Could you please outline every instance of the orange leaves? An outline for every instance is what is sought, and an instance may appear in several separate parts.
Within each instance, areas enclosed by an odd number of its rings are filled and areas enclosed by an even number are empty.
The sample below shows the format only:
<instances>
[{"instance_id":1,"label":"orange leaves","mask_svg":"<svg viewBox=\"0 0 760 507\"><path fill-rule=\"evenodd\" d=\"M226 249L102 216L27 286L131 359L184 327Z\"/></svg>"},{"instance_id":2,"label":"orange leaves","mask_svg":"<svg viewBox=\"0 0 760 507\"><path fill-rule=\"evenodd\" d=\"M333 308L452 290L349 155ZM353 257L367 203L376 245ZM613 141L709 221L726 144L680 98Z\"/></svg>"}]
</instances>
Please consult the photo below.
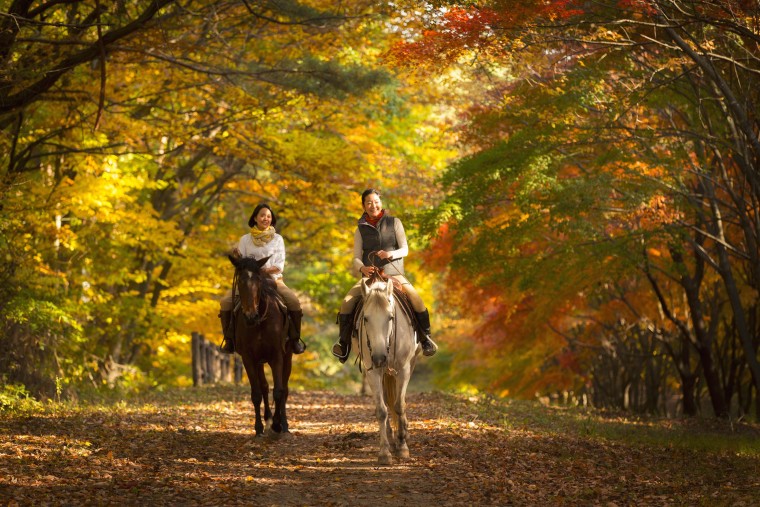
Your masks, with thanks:
<instances>
[{"instance_id":1,"label":"orange leaves","mask_svg":"<svg viewBox=\"0 0 760 507\"><path fill-rule=\"evenodd\" d=\"M455 236L450 223L447 222L440 225L436 236L429 247L422 252L424 261L430 271L442 271L450 264L455 248Z\"/></svg>"},{"instance_id":2,"label":"orange leaves","mask_svg":"<svg viewBox=\"0 0 760 507\"><path fill-rule=\"evenodd\" d=\"M494 28L502 21L499 13L490 9L475 9L453 8L443 12L436 20L436 30L423 30L419 40L411 42L398 42L391 49L389 55L392 60L402 65L411 65L428 62L442 63L446 65L455 61L462 53L485 47L492 36Z\"/></svg>"},{"instance_id":3,"label":"orange leaves","mask_svg":"<svg viewBox=\"0 0 760 507\"><path fill-rule=\"evenodd\" d=\"M443 24L446 31L466 38L489 31L503 20L499 13L491 9L486 8L465 10L464 8L453 8L444 13L443 18Z\"/></svg>"},{"instance_id":4,"label":"orange leaves","mask_svg":"<svg viewBox=\"0 0 760 507\"><path fill-rule=\"evenodd\" d=\"M520 39L516 34L511 42L509 32L513 30L517 34L539 20L567 19L584 13L579 3L574 0L554 0L547 2L527 0L505 2L496 0L487 6L475 7L454 7L441 10L431 16L433 28L422 31L420 38L414 41L400 42L394 45L390 52L391 59L402 65L413 65L427 62L445 66L456 61L460 56L474 52L503 52L510 43Z\"/></svg>"},{"instance_id":5,"label":"orange leaves","mask_svg":"<svg viewBox=\"0 0 760 507\"><path fill-rule=\"evenodd\" d=\"M633 214L632 219L640 228L646 229L650 229L654 227L662 227L666 225L682 221L685 217L683 211L676 206L673 196L661 195L653 195L648 202L642 204Z\"/></svg>"},{"instance_id":6,"label":"orange leaves","mask_svg":"<svg viewBox=\"0 0 760 507\"><path fill-rule=\"evenodd\" d=\"M582 8L582 3L575 0L553 0L548 2L545 12L551 20L553 16L565 20L582 14L586 11Z\"/></svg>"}]
</instances>

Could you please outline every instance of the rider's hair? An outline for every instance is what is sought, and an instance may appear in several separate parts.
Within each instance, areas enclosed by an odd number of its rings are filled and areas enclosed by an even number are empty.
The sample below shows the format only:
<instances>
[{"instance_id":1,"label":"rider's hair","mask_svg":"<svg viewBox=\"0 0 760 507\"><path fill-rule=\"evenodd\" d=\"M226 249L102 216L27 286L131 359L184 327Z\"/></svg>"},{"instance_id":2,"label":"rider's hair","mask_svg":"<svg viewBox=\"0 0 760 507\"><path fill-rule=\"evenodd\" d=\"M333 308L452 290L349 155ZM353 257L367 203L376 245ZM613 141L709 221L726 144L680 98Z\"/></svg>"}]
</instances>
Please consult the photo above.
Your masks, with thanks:
<instances>
[{"instance_id":1,"label":"rider's hair","mask_svg":"<svg viewBox=\"0 0 760 507\"><path fill-rule=\"evenodd\" d=\"M376 194L381 199L381 195L379 191L373 188L367 188L362 194L362 206L364 206L364 202L367 196L372 194Z\"/></svg>"},{"instance_id":2,"label":"rider's hair","mask_svg":"<svg viewBox=\"0 0 760 507\"><path fill-rule=\"evenodd\" d=\"M274 212L268 204L264 203L259 203L255 208L248 222L248 227L254 227L256 224L256 218L261 209L265 208L269 210L272 216L271 225L273 228L276 224L276 216Z\"/></svg>"}]
</instances>

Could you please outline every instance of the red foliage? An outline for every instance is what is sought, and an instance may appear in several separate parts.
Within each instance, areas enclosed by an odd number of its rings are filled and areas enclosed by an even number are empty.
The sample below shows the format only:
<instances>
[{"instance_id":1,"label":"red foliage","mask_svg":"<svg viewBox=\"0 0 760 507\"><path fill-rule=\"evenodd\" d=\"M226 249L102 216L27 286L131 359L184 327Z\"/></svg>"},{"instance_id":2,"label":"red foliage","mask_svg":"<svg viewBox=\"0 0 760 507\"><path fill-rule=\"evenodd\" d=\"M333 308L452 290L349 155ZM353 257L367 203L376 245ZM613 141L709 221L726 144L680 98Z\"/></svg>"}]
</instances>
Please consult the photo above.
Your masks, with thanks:
<instances>
[{"instance_id":1,"label":"red foliage","mask_svg":"<svg viewBox=\"0 0 760 507\"><path fill-rule=\"evenodd\" d=\"M558 0L547 2L538 2L534 0L525 0L514 2L495 2L493 8L454 8L444 13L435 29L424 31L420 39L413 42L402 42L395 45L390 52L390 58L403 65L411 65L426 61L435 63L452 62L465 51L482 50L504 45L501 38L508 37L509 30L521 30L535 21L541 19L565 19L583 13L574 0Z\"/></svg>"},{"instance_id":2,"label":"red foliage","mask_svg":"<svg viewBox=\"0 0 760 507\"><path fill-rule=\"evenodd\" d=\"M439 26L434 30L425 30L418 41L397 43L390 51L390 57L398 63L408 65L422 61L429 61L433 62L443 59L447 61L453 61L464 51L478 48L488 43L488 38L492 35L494 27L502 21L496 11L485 9L470 9L456 8L448 11L442 16Z\"/></svg>"},{"instance_id":3,"label":"red foliage","mask_svg":"<svg viewBox=\"0 0 760 507\"><path fill-rule=\"evenodd\" d=\"M547 3L546 13L551 13L560 19L567 19L584 14L584 10L580 4L574 0L556 0Z\"/></svg>"},{"instance_id":4,"label":"red foliage","mask_svg":"<svg viewBox=\"0 0 760 507\"><path fill-rule=\"evenodd\" d=\"M582 374L581 367L577 353L568 348L565 348L556 356L557 366L562 369L569 370L577 374Z\"/></svg>"}]
</instances>

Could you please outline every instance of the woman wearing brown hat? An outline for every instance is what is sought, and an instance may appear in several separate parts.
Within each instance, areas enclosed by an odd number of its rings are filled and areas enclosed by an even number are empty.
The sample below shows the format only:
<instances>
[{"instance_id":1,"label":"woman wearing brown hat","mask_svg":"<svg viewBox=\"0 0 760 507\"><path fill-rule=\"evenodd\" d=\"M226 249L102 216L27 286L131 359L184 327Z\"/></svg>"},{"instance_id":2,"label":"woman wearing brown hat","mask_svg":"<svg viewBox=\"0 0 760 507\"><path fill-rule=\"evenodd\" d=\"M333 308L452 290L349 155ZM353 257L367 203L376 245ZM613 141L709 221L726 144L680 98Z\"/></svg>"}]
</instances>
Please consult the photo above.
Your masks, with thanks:
<instances>
[{"instance_id":1,"label":"woman wearing brown hat","mask_svg":"<svg viewBox=\"0 0 760 507\"><path fill-rule=\"evenodd\" d=\"M302 309L298 298L294 292L284 284L283 275L285 260L285 249L283 237L275 231L276 216L268 204L263 203L256 206L248 222L251 231L240 238L237 250L242 257L251 257L257 259L269 258L262 268L266 272L275 280L278 292L286 305L291 323L289 327L289 339L294 354L304 353L305 345L300 337L302 314ZM224 340L221 350L226 353L234 353L234 332L231 325L233 307L234 306L231 288L220 301L220 316Z\"/></svg>"}]
</instances>

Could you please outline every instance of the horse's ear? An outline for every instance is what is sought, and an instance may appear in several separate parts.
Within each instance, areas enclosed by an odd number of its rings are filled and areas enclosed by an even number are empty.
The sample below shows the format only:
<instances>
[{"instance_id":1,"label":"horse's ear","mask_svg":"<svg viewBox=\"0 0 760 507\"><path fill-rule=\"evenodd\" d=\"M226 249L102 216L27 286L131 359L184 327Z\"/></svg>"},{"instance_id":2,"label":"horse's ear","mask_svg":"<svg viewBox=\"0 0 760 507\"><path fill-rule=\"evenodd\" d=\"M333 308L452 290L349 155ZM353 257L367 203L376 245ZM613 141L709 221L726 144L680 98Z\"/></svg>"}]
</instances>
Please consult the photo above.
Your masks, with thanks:
<instances>
[{"instance_id":1,"label":"horse's ear","mask_svg":"<svg viewBox=\"0 0 760 507\"><path fill-rule=\"evenodd\" d=\"M236 267L241 259L242 259L242 255L240 251L236 246L234 249L229 252L227 256L231 263Z\"/></svg>"},{"instance_id":2,"label":"horse's ear","mask_svg":"<svg viewBox=\"0 0 760 507\"><path fill-rule=\"evenodd\" d=\"M394 288L393 279L389 278L387 282L386 291L388 299L390 299L394 292Z\"/></svg>"},{"instance_id":3,"label":"horse's ear","mask_svg":"<svg viewBox=\"0 0 760 507\"><path fill-rule=\"evenodd\" d=\"M368 294L370 289L368 285L367 284L367 280L369 279L363 278L362 277L361 282L362 295L365 299Z\"/></svg>"},{"instance_id":4,"label":"horse's ear","mask_svg":"<svg viewBox=\"0 0 760 507\"><path fill-rule=\"evenodd\" d=\"M268 256L256 261L256 263L260 269L264 266L271 256Z\"/></svg>"}]
</instances>

